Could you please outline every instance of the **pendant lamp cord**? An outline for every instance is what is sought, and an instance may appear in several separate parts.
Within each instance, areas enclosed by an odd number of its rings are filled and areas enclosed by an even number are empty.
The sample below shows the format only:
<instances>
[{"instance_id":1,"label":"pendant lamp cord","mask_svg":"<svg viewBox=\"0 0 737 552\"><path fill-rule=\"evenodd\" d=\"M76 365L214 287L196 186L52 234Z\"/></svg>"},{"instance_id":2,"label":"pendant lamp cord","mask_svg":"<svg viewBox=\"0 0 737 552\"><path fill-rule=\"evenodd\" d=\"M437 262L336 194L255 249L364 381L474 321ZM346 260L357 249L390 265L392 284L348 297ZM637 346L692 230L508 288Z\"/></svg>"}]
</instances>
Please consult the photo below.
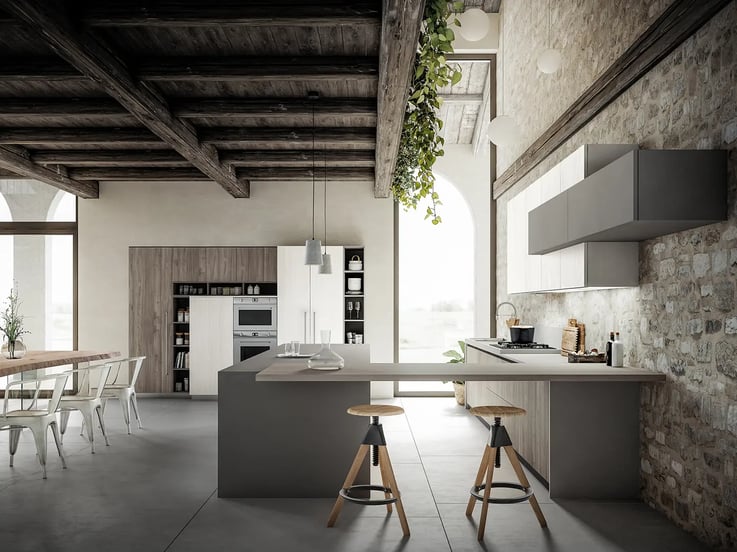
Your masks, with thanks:
<instances>
[{"instance_id":1,"label":"pendant lamp cord","mask_svg":"<svg viewBox=\"0 0 737 552\"><path fill-rule=\"evenodd\" d=\"M315 240L315 169L316 171L315 162L315 108L313 100L312 111L312 179L312 239Z\"/></svg>"},{"instance_id":2,"label":"pendant lamp cord","mask_svg":"<svg viewBox=\"0 0 737 552\"><path fill-rule=\"evenodd\" d=\"M551 37L551 0L549 0L548 3L548 48L552 48Z\"/></svg>"},{"instance_id":3,"label":"pendant lamp cord","mask_svg":"<svg viewBox=\"0 0 737 552\"><path fill-rule=\"evenodd\" d=\"M324 225L325 247L325 254L327 254L327 153L324 149Z\"/></svg>"}]
</instances>

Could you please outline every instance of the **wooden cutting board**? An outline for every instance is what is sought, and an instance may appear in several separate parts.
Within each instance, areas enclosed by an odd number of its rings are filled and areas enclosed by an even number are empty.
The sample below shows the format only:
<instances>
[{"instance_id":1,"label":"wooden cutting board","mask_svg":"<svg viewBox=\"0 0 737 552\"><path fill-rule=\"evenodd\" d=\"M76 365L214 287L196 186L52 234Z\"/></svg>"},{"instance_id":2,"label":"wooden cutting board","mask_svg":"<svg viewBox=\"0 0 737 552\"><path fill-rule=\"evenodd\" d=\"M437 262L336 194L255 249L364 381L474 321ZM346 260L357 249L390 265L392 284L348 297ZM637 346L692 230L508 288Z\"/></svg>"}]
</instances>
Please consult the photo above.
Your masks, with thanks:
<instances>
[{"instance_id":1,"label":"wooden cutting board","mask_svg":"<svg viewBox=\"0 0 737 552\"><path fill-rule=\"evenodd\" d=\"M579 349L579 341L580 331L578 326L569 326L564 328L563 333L561 347L561 355L566 356L570 353L576 353Z\"/></svg>"}]
</instances>

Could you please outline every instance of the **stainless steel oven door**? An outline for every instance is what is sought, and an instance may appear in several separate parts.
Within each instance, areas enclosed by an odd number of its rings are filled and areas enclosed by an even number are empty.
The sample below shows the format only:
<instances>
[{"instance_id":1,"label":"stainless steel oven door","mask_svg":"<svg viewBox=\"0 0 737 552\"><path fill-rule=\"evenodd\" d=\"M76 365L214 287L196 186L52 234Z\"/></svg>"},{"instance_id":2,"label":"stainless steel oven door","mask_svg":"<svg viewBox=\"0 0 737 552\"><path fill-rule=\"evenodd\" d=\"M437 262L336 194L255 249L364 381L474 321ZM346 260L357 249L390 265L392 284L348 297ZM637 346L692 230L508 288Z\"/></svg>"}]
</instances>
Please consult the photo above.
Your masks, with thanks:
<instances>
[{"instance_id":1,"label":"stainless steel oven door","mask_svg":"<svg viewBox=\"0 0 737 552\"><path fill-rule=\"evenodd\" d=\"M276 349L277 345L277 340L276 336L270 337L265 337L243 336L234 335L234 340L233 363L236 364L257 355L270 349Z\"/></svg>"},{"instance_id":2,"label":"stainless steel oven door","mask_svg":"<svg viewBox=\"0 0 737 552\"><path fill-rule=\"evenodd\" d=\"M277 297L234 297L233 310L234 308L233 327L233 332L266 331L277 332Z\"/></svg>"}]
</instances>

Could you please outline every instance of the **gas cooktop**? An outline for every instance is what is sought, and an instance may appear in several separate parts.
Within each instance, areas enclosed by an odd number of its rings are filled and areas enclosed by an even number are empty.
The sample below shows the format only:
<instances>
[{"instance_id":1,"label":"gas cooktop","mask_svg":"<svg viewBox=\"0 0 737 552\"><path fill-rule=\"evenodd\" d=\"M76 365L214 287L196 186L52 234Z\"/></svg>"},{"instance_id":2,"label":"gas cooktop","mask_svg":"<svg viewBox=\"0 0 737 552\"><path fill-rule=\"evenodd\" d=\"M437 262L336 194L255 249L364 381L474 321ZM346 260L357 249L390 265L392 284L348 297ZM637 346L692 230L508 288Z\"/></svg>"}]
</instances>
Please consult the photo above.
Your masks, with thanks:
<instances>
[{"instance_id":1,"label":"gas cooktop","mask_svg":"<svg viewBox=\"0 0 737 552\"><path fill-rule=\"evenodd\" d=\"M489 342L488 346L500 353L513 354L536 353L549 353L560 354L560 350L546 344L536 343L513 343L509 341L501 340L496 342Z\"/></svg>"}]
</instances>

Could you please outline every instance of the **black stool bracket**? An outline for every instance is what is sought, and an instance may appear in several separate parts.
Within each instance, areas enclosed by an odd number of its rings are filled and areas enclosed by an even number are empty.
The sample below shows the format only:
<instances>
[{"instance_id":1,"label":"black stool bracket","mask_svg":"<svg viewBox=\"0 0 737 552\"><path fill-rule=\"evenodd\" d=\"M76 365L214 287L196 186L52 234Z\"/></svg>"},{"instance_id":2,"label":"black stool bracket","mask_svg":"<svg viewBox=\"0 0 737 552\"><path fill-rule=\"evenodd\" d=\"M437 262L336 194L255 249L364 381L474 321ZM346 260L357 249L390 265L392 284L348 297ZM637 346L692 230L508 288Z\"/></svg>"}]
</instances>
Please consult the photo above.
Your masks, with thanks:
<instances>
[{"instance_id":1,"label":"black stool bracket","mask_svg":"<svg viewBox=\"0 0 737 552\"><path fill-rule=\"evenodd\" d=\"M339 490L339 495L346 500L355 503L365 505L382 505L391 504L397 502L397 497L378 499L371 499L355 497L349 494L353 491L380 491L386 493L391 493L391 489L377 485L353 485L351 487Z\"/></svg>"},{"instance_id":2,"label":"black stool bracket","mask_svg":"<svg viewBox=\"0 0 737 552\"><path fill-rule=\"evenodd\" d=\"M520 484L504 482L491 482L491 488L508 488L515 489L522 491L522 495L516 497L500 498L493 498L490 496L486 499L488 503L505 504L514 504L527 501L534 494L531 487L525 487ZM484 501L484 497L482 493L486 487L486 484L471 487L470 494L478 500Z\"/></svg>"},{"instance_id":3,"label":"black stool bracket","mask_svg":"<svg viewBox=\"0 0 737 552\"><path fill-rule=\"evenodd\" d=\"M379 424L369 424L367 432L361 444L367 445L382 446L386 446L385 436L384 435L382 426Z\"/></svg>"}]
</instances>

